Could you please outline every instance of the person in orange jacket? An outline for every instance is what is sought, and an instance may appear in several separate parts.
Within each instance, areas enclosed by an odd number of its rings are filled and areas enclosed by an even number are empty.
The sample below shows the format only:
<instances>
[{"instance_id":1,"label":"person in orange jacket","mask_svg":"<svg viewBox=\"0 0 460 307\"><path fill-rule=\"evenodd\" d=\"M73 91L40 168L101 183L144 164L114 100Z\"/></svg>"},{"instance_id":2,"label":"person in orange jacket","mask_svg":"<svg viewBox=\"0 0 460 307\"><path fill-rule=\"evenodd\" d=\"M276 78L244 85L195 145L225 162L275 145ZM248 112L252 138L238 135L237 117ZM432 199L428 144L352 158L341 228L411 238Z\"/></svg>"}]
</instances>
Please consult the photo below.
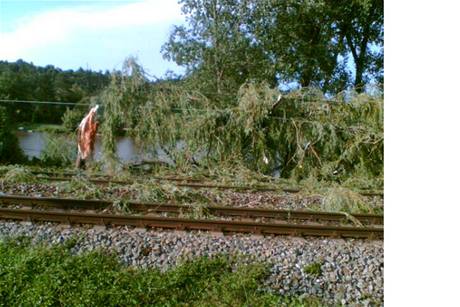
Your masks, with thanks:
<instances>
[{"instance_id":1,"label":"person in orange jacket","mask_svg":"<svg viewBox=\"0 0 460 307\"><path fill-rule=\"evenodd\" d=\"M84 168L86 163L89 159L93 157L94 146L95 142L98 125L96 118L96 113L99 107L98 104L89 111L89 112L83 119L79 125L77 129L77 141L78 151L76 163L76 168Z\"/></svg>"}]
</instances>

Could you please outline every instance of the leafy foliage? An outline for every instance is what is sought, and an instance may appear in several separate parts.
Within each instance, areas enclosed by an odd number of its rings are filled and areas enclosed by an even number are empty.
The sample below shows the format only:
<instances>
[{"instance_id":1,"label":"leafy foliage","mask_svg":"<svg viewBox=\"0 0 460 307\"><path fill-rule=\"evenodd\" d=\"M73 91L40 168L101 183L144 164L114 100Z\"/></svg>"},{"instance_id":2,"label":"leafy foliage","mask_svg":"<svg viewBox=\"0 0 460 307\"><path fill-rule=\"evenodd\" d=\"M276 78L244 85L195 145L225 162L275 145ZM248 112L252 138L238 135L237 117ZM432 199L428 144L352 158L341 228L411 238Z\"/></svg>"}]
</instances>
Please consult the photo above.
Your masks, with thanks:
<instances>
[{"instance_id":1,"label":"leafy foliage","mask_svg":"<svg viewBox=\"0 0 460 307\"><path fill-rule=\"evenodd\" d=\"M297 82L303 87L316 87L327 93L337 93L352 85L360 92L364 90L365 85L374 82L383 82L383 0L339 1L274 0L261 1L247 0L181 0L182 9L188 25L175 27L168 41L163 47L163 56L187 68L187 82L213 100L224 100L236 93L240 85L246 82L260 82L265 80L272 86L285 82ZM350 71L349 67L354 67L354 71Z\"/></svg>"},{"instance_id":2,"label":"leafy foliage","mask_svg":"<svg viewBox=\"0 0 460 307\"><path fill-rule=\"evenodd\" d=\"M322 201L323 209L330 212L360 212L371 213L369 212L365 212L366 204L366 200L360 194L344 188L340 187L332 187L327 190L324 198Z\"/></svg>"},{"instance_id":3,"label":"leafy foliage","mask_svg":"<svg viewBox=\"0 0 460 307\"><path fill-rule=\"evenodd\" d=\"M0 61L0 99L19 100L57 101L70 102L81 102L88 103L89 97L97 94L110 82L110 76L108 72L103 73L80 69L75 71L73 70L62 70L51 65L44 67L39 67L21 60L14 62ZM59 124L62 116L67 108L59 105L41 104L9 103L4 104L13 115L14 112L16 122L39 123L52 123Z\"/></svg>"},{"instance_id":4,"label":"leafy foliage","mask_svg":"<svg viewBox=\"0 0 460 307\"><path fill-rule=\"evenodd\" d=\"M82 119L84 118L86 110L86 108L77 108L71 109L67 108L62 117L62 124L67 132L75 132Z\"/></svg>"},{"instance_id":5,"label":"leafy foliage","mask_svg":"<svg viewBox=\"0 0 460 307\"><path fill-rule=\"evenodd\" d=\"M70 138L66 135L56 134L46 134L45 142L45 146L40 155L40 159L42 164L49 166L56 166L61 167L68 166L74 163L77 156L77 149L74 138Z\"/></svg>"},{"instance_id":6,"label":"leafy foliage","mask_svg":"<svg viewBox=\"0 0 460 307\"><path fill-rule=\"evenodd\" d=\"M244 0L179 0L188 24L176 27L162 49L164 57L186 68L186 76L152 82L133 56L128 58L121 70L110 75L83 71L61 71L51 66L37 68L20 60L15 63L0 62L0 97L18 99L66 100L102 104L104 115L101 127L104 157L113 173L121 170L115 151L115 135L127 133L136 139L146 152L154 154L165 153L176 171L184 173L199 169L209 173L218 166L247 173L253 172L265 176L278 175L302 182L309 179L333 181L349 186L381 187L383 183L383 98L379 91L371 95L363 93L366 86L383 81L383 0L335 1L271 0L264 1ZM65 111L60 107L35 107L31 113L15 106L9 111L34 122L44 114L52 114L52 122ZM332 190L329 205L347 209L361 203L352 195L346 195L339 190ZM64 112L63 121L69 132L74 128L82 116L77 106ZM278 89L288 81L300 85L300 89L284 92ZM50 160L58 152L50 150ZM22 95L24 87L30 89Z\"/></svg>"},{"instance_id":7,"label":"leafy foliage","mask_svg":"<svg viewBox=\"0 0 460 307\"><path fill-rule=\"evenodd\" d=\"M252 17L251 6L257 2L253 0L250 6L248 1L228 0L181 0L182 10L186 17L187 26L176 26L168 41L162 48L164 57L170 60L174 60L177 64L187 68L186 86L199 91L220 105L226 105L237 92L240 85L248 80L259 81L268 80L273 86L275 82L275 72L272 68L270 59L253 39L248 27Z\"/></svg>"},{"instance_id":8,"label":"leafy foliage","mask_svg":"<svg viewBox=\"0 0 460 307\"><path fill-rule=\"evenodd\" d=\"M18 166L14 166L7 169L9 170L1 177L0 181L2 184L5 183L31 183L36 182L36 179L34 175L26 168Z\"/></svg>"},{"instance_id":9,"label":"leafy foliage","mask_svg":"<svg viewBox=\"0 0 460 307\"><path fill-rule=\"evenodd\" d=\"M67 193L75 197L86 199L99 199L103 198L102 195L101 188L96 185L83 176L75 176L70 181L61 183L59 184L59 188L63 193Z\"/></svg>"},{"instance_id":10,"label":"leafy foliage","mask_svg":"<svg viewBox=\"0 0 460 307\"><path fill-rule=\"evenodd\" d=\"M114 132L116 125L122 125L148 150L153 150L158 146L171 157L177 168L182 170L197 166L211 169L222 164L245 167L269 175L279 171L282 177L293 177L299 180L312 176L325 180L344 181L356 174L374 178L383 177L383 101L381 97L348 92L331 100L326 99L320 91L310 88L290 92L283 95L279 90L271 88L268 83L247 83L241 86L230 108L218 108L214 102L198 91L189 91L180 86L170 85L147 88L140 71L134 74L114 77L113 83L101 96L105 107L103 130L104 149L114 154ZM141 113L143 121L135 120Z\"/></svg>"}]
</instances>

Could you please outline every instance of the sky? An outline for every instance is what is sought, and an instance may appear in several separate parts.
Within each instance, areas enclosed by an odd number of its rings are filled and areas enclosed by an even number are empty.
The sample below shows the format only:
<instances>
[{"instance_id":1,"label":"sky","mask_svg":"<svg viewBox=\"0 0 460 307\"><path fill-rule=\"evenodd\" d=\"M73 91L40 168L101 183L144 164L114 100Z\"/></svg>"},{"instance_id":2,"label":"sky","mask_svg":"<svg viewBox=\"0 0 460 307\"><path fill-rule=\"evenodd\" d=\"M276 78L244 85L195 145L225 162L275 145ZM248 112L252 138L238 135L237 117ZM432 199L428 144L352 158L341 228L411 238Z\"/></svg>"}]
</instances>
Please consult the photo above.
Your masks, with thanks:
<instances>
[{"instance_id":1,"label":"sky","mask_svg":"<svg viewBox=\"0 0 460 307\"><path fill-rule=\"evenodd\" d=\"M174 0L139 0L129 1L123 0L111 1L101 0L97 1L81 0L77 1L65 0L0 0L0 60L13 61L20 59L41 66L52 65L64 69L76 69L81 68L99 71L120 69L125 58L135 56L147 72L152 76L161 77L169 70L179 74L185 71L174 63L163 59L160 51L161 47L167 40L174 26L185 23L185 18L181 13L179 4Z\"/></svg>"}]
</instances>

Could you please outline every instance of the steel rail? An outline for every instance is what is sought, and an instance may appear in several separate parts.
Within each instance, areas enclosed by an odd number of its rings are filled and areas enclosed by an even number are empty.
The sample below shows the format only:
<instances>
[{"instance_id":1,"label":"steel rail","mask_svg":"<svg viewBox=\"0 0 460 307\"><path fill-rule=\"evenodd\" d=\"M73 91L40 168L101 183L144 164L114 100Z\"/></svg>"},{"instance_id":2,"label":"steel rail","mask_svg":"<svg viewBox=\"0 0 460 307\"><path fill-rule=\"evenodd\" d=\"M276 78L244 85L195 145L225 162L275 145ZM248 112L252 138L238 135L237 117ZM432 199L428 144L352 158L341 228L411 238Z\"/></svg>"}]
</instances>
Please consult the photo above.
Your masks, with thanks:
<instances>
[{"instance_id":1,"label":"steel rail","mask_svg":"<svg viewBox=\"0 0 460 307\"><path fill-rule=\"evenodd\" d=\"M201 180L180 178L152 176L150 178L161 181L163 180L170 181L176 181L175 185L180 187L201 188L231 189L236 190L254 191L261 192L271 192L280 191L290 193L296 193L300 192L300 188L283 188L261 187L242 186L232 185L228 185L203 183L199 183ZM126 181L103 179L88 178L89 181L96 184L131 184L135 181ZM38 177L41 179L52 181L68 181L72 178L63 176L65 177L54 176L44 177ZM383 192L369 191L362 191L358 193L364 196L376 196L383 197Z\"/></svg>"},{"instance_id":2,"label":"steel rail","mask_svg":"<svg viewBox=\"0 0 460 307\"><path fill-rule=\"evenodd\" d=\"M223 232L235 232L248 233L281 235L304 236L321 236L370 239L383 239L383 227L359 227L337 226L305 225L300 225L269 223L263 223L217 220L206 220L179 218L124 215L84 213L76 213L19 209L0 208L0 218L7 219L34 221L41 221L56 222L72 224L89 224L121 226L130 226L152 228L169 228L181 230L203 230Z\"/></svg>"},{"instance_id":3,"label":"steel rail","mask_svg":"<svg viewBox=\"0 0 460 307\"><path fill-rule=\"evenodd\" d=\"M335 222L347 221L348 217L344 214L339 212L319 212L303 210L286 210L236 207L212 206L207 206L201 207L203 211L211 215L222 216L257 217L292 220L336 221ZM7 204L14 204L29 205L33 206L40 205L48 207L63 209L77 209L96 210L105 209L113 205L113 201L105 200L87 200L63 198L33 197L14 195L0 195L0 203ZM191 206L163 203L155 203L125 202L126 208L130 210L141 212L162 212L177 213L192 212L195 208ZM384 219L383 215L363 214L351 214L352 217L365 224L383 225Z\"/></svg>"}]
</instances>

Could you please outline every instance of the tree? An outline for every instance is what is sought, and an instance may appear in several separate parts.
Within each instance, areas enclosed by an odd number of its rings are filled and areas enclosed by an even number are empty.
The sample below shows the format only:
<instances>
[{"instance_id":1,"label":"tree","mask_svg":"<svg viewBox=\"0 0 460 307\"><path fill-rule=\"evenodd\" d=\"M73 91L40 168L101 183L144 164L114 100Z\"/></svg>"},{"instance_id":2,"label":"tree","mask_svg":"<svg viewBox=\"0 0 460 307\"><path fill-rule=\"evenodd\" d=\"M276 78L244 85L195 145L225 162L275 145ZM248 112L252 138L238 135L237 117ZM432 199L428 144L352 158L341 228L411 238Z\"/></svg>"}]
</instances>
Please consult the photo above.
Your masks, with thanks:
<instances>
[{"instance_id":1,"label":"tree","mask_svg":"<svg viewBox=\"0 0 460 307\"><path fill-rule=\"evenodd\" d=\"M336 1L329 1L328 5L332 15L337 24L341 37L344 37L347 49L351 54L353 58L355 67L355 74L354 87L359 92L363 91L366 84L373 79L383 83L383 0L354 0L352 1L343 1L341 5L336 5Z\"/></svg>"},{"instance_id":2,"label":"tree","mask_svg":"<svg viewBox=\"0 0 460 307\"><path fill-rule=\"evenodd\" d=\"M315 1L303 0L181 0L182 10L186 16L187 26L176 27L163 49L164 56L187 68L187 76L209 92L220 96L227 91L234 94L241 84L247 81L260 81L265 80L274 85L284 82L296 81L304 87L312 86L320 88L325 92L336 93L354 85L358 91L363 91L365 84L373 80L383 81L383 0L360 0L342 1L320 0Z\"/></svg>"},{"instance_id":3,"label":"tree","mask_svg":"<svg viewBox=\"0 0 460 307\"><path fill-rule=\"evenodd\" d=\"M77 103L94 95L101 91L110 81L109 74L107 73L96 72L80 69L76 71L70 70L64 71L51 65L44 67L39 67L21 60L12 63L0 61L0 99L23 100L54 101L72 102ZM62 115L67 109L59 105L14 103L8 102L6 105L10 112L15 112L15 121L21 122L59 123Z\"/></svg>"},{"instance_id":4,"label":"tree","mask_svg":"<svg viewBox=\"0 0 460 307\"><path fill-rule=\"evenodd\" d=\"M273 63L282 81L297 81L304 87L314 86L324 90L336 92L346 87L348 78L347 71L338 59L339 55L346 57L343 41L339 34L326 4L322 1L284 0L272 0L259 3L257 7L253 24L253 31L266 52L274 59Z\"/></svg>"},{"instance_id":5,"label":"tree","mask_svg":"<svg viewBox=\"0 0 460 307\"><path fill-rule=\"evenodd\" d=\"M251 35L248 27L254 6L253 1L243 0L181 0L182 10L187 17L188 26L176 26L168 41L162 48L165 59L173 60L179 65L186 67L189 80L207 95L220 100L228 94L234 96L237 92L240 85L248 80L266 80L276 85L275 73L271 65L271 61Z\"/></svg>"}]
</instances>

